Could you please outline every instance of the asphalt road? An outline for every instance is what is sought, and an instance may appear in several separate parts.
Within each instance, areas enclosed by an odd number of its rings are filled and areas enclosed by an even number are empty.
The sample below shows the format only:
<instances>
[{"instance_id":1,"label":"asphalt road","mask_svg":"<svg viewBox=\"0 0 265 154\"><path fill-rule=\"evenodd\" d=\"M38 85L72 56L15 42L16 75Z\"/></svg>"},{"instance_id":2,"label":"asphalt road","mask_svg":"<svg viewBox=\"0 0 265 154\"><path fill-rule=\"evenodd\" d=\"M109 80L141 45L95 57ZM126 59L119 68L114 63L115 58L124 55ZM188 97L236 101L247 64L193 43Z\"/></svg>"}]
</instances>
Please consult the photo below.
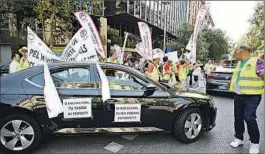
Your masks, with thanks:
<instances>
[{"instance_id":1,"label":"asphalt road","mask_svg":"<svg viewBox=\"0 0 265 154\"><path fill-rule=\"evenodd\" d=\"M134 136L128 136L132 139L126 139L118 135L99 135L77 136L57 136L48 142L43 144L33 154L56 153L113 153L105 148L107 145L112 146L112 151L119 153L248 153L249 145L250 143L248 139L249 138L247 133L245 133L245 144L241 147L235 149L229 146L229 142L233 140L234 131L233 124L233 99L226 96L213 96L214 99L218 108L218 114L216 122L217 124L215 128L211 131L202 135L200 139L196 142L191 144L186 144L176 141L175 138L170 135L158 134L149 134ZM257 113L258 121L259 126L261 135L260 148L260 153L264 153L264 99L259 106Z\"/></svg>"}]
</instances>

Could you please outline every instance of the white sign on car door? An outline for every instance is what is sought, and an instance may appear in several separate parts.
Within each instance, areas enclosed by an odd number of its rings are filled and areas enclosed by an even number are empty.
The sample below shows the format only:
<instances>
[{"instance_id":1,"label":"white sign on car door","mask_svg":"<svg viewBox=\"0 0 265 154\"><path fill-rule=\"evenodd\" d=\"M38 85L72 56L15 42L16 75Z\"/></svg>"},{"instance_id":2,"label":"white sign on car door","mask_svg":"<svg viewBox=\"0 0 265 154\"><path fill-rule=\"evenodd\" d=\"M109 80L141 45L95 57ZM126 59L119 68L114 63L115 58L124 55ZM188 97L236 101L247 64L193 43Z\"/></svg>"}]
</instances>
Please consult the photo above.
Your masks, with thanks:
<instances>
[{"instance_id":1,"label":"white sign on car door","mask_svg":"<svg viewBox=\"0 0 265 154\"><path fill-rule=\"evenodd\" d=\"M64 99L63 102L64 114L64 118L87 118L92 117L92 111L91 98L76 98L74 99Z\"/></svg>"},{"instance_id":2,"label":"white sign on car door","mask_svg":"<svg viewBox=\"0 0 265 154\"><path fill-rule=\"evenodd\" d=\"M114 122L140 122L141 114L141 104L115 104L115 111Z\"/></svg>"}]
</instances>

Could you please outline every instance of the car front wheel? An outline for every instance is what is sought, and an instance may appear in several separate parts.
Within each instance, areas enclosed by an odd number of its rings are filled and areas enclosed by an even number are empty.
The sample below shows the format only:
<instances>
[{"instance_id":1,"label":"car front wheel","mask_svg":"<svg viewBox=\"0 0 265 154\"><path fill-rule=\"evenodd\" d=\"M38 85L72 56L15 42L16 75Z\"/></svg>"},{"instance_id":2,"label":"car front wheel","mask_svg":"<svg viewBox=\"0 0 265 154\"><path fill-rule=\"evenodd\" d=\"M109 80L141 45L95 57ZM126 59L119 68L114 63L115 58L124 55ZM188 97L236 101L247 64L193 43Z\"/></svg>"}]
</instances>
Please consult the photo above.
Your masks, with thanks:
<instances>
[{"instance_id":1,"label":"car front wheel","mask_svg":"<svg viewBox=\"0 0 265 154\"><path fill-rule=\"evenodd\" d=\"M181 141L186 143L190 143L195 141L199 138L202 131L203 123L202 124L203 119L202 115L199 109L192 108L192 109L185 110L184 112L177 117L174 123L174 134L177 139Z\"/></svg>"},{"instance_id":2,"label":"car front wheel","mask_svg":"<svg viewBox=\"0 0 265 154\"><path fill-rule=\"evenodd\" d=\"M35 120L27 116L23 115L12 115L5 117L0 123L0 138L1 142L0 146L1 150L8 152L17 153L27 153L35 148L40 144L42 135L41 136L41 131L40 127Z\"/></svg>"}]
</instances>

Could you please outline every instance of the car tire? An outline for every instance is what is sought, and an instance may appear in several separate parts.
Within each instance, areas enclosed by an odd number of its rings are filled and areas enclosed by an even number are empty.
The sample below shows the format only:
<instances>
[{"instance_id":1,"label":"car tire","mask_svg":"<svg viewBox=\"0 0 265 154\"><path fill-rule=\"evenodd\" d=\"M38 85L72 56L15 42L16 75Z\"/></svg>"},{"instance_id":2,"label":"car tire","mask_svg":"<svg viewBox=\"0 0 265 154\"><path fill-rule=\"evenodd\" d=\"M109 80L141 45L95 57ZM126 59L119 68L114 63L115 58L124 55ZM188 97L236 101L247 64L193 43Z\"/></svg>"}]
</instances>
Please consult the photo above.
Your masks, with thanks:
<instances>
[{"instance_id":1,"label":"car tire","mask_svg":"<svg viewBox=\"0 0 265 154\"><path fill-rule=\"evenodd\" d=\"M18 115L10 115L1 120L0 125L0 151L3 151L9 153L29 153L39 146L42 140L42 132L40 127L36 121L28 116L24 115L16 114ZM13 144L10 143L12 142Z\"/></svg>"},{"instance_id":2,"label":"car tire","mask_svg":"<svg viewBox=\"0 0 265 154\"><path fill-rule=\"evenodd\" d=\"M191 108L191 109L184 110L179 116L177 116L174 122L174 124L173 133L177 140L181 141L185 143L191 143L196 141L200 136L202 132L203 128L203 117L200 110L195 108Z\"/></svg>"}]
</instances>

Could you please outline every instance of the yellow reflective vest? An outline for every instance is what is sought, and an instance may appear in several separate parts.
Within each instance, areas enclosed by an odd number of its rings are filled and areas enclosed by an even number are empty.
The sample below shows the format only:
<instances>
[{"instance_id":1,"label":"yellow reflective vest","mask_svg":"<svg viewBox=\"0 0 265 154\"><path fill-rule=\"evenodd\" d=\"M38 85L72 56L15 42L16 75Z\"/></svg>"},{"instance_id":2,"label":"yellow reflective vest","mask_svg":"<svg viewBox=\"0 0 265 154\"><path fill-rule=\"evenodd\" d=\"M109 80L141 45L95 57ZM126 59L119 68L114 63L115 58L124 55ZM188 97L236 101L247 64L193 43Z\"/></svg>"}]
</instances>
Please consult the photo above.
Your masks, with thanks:
<instances>
[{"instance_id":1,"label":"yellow reflective vest","mask_svg":"<svg viewBox=\"0 0 265 154\"><path fill-rule=\"evenodd\" d=\"M159 82L159 72L158 67L153 64L149 64L151 65L155 66L154 67L153 71L150 73L151 72L148 73L149 77L155 81Z\"/></svg>"},{"instance_id":2,"label":"yellow reflective vest","mask_svg":"<svg viewBox=\"0 0 265 154\"><path fill-rule=\"evenodd\" d=\"M184 67L185 63L184 65L180 65L179 68L178 72L179 74L179 80L186 80L187 76L187 69L185 65Z\"/></svg>"},{"instance_id":3,"label":"yellow reflective vest","mask_svg":"<svg viewBox=\"0 0 265 154\"><path fill-rule=\"evenodd\" d=\"M111 63L115 63L118 64L118 60L117 59L113 60L112 57L109 57L107 60L107 62Z\"/></svg>"},{"instance_id":4,"label":"yellow reflective vest","mask_svg":"<svg viewBox=\"0 0 265 154\"><path fill-rule=\"evenodd\" d=\"M25 59L25 61L23 56L20 61L20 66L19 70L23 70L29 68L29 64L28 59Z\"/></svg>"},{"instance_id":5,"label":"yellow reflective vest","mask_svg":"<svg viewBox=\"0 0 265 154\"><path fill-rule=\"evenodd\" d=\"M238 62L238 63L232 77L230 88L231 93L232 92L235 92L235 86L236 82L237 82L240 92L240 94L247 95L256 95L263 94L264 92L264 81L257 75L256 71L256 67L257 59L259 58L253 57L248 60L241 70L240 76L238 76L238 70L239 72L241 62ZM237 80L238 78L238 82Z\"/></svg>"}]
</instances>

